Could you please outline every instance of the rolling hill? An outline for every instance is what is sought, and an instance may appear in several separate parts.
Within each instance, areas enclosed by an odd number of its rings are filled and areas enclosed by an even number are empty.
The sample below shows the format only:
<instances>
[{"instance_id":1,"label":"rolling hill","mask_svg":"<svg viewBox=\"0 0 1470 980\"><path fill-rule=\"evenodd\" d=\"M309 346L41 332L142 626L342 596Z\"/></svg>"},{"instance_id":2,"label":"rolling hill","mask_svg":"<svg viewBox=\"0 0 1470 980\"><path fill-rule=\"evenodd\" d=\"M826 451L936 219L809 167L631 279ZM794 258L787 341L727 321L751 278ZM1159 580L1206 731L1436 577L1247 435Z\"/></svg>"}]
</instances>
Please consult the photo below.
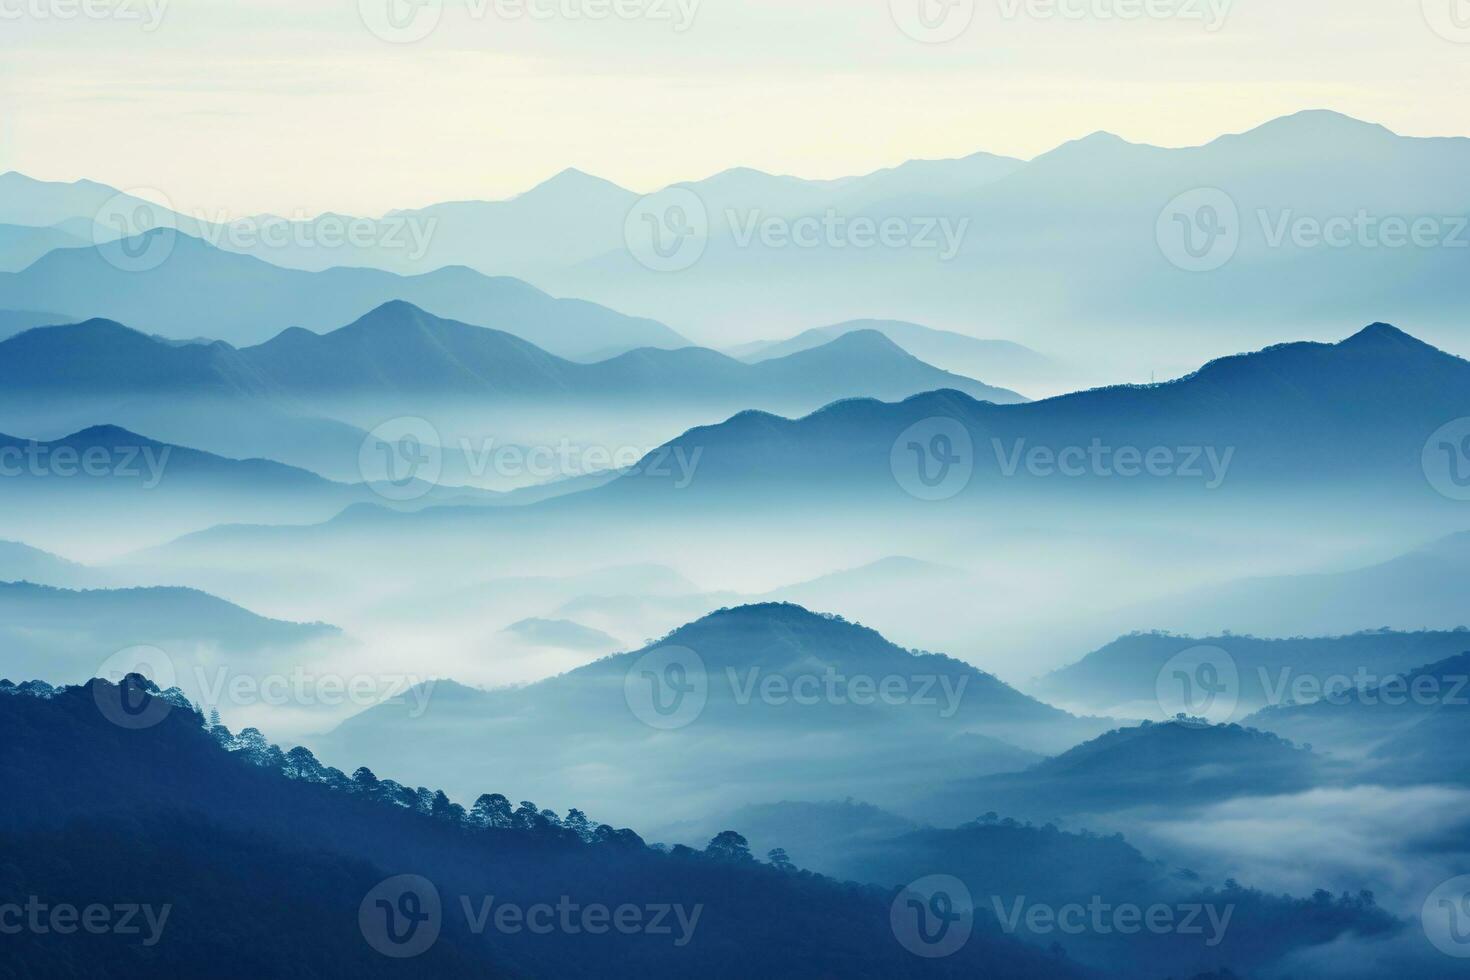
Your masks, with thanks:
<instances>
[{"instance_id":1,"label":"rolling hill","mask_svg":"<svg viewBox=\"0 0 1470 980\"><path fill-rule=\"evenodd\" d=\"M581 792L607 812L642 810L646 826L737 803L786 798L792 791L861 793L877 802L900 799L945 773L1015 769L1037 757L1008 743L1054 747L1105 729L1106 721L1075 718L1026 697L974 667L941 655L908 653L867 629L791 606L767 605L720 611L675 631L644 650L619 654L526 687L486 691L439 683L421 717L411 717L402 705L377 707L351 719L313 744L327 759L358 755L382 769L414 764L452 787L469 786L492 771L519 793ZM648 685L663 677L698 690L689 698Z\"/></svg>"},{"instance_id":2,"label":"rolling hill","mask_svg":"<svg viewBox=\"0 0 1470 980\"><path fill-rule=\"evenodd\" d=\"M1249 795L1260 796L1305 791L1332 777L1334 770L1326 760L1269 733L1234 725L1214 726L1191 719L1114 730L1022 771L954 781L923 801L919 806L937 823L963 821L983 811L995 811L1019 818L1053 820L1129 810L1194 805Z\"/></svg>"}]
</instances>

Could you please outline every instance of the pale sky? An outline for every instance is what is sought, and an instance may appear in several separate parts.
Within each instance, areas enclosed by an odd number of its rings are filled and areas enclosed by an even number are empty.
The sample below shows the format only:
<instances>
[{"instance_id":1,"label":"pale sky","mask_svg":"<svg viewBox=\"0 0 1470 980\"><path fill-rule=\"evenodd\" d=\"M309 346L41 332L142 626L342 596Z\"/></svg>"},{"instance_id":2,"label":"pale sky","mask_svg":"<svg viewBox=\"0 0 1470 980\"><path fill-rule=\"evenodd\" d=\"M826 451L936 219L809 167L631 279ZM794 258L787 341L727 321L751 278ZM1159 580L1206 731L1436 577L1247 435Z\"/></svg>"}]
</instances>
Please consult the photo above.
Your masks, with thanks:
<instances>
[{"instance_id":1,"label":"pale sky","mask_svg":"<svg viewBox=\"0 0 1470 980\"><path fill-rule=\"evenodd\" d=\"M1470 0L229 0L0 0L0 167L48 179L92 178L127 189L157 189L175 208L238 215L267 211L295 216L333 210L367 215L444 200L506 198L571 165L643 191L740 165L816 178L861 173L913 158L951 157L984 150L1026 158L1098 129L1160 145L1193 145L1304 108L1332 108L1413 135L1470 135ZM384 41L364 25L384 26L391 1L406 32L434 29L412 44ZM920 2L946 43L923 43L898 26L923 35ZM1131 9L1160 15L1117 19Z\"/></svg>"}]
</instances>

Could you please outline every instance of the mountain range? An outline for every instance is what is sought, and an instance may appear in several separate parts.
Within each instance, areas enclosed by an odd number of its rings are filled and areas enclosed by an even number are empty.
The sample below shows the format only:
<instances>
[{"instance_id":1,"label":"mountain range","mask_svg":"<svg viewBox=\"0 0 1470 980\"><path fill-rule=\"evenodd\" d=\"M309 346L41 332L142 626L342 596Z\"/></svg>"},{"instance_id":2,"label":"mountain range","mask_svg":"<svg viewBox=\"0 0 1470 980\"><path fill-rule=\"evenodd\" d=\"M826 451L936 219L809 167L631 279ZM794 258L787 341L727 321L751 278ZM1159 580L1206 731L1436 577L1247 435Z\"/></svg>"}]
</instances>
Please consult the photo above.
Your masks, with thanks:
<instances>
[{"instance_id":1,"label":"mountain range","mask_svg":"<svg viewBox=\"0 0 1470 980\"><path fill-rule=\"evenodd\" d=\"M588 365L563 359L509 333L436 317L404 301L385 303L349 324L324 334L292 327L258 346L239 348L223 343L172 345L105 319L27 332L0 345L0 380L9 390L83 397L120 393L135 395L195 394L285 396L304 406L342 396L370 396L377 400L454 398L614 400L639 398L753 403L832 400L861 394L888 399L948 386L997 403L1018 403L1020 396L929 367L874 329L845 333L818 346L748 364L710 350L644 348Z\"/></svg>"},{"instance_id":2,"label":"mountain range","mask_svg":"<svg viewBox=\"0 0 1470 980\"><path fill-rule=\"evenodd\" d=\"M1470 642L1463 642L1459 654L1400 673L1371 675L1356 686L1314 700L1270 706L1249 717L1247 722L1350 762L1358 780L1386 785L1433 784L1470 785L1470 768L1455 749L1470 733Z\"/></svg>"},{"instance_id":3,"label":"mountain range","mask_svg":"<svg viewBox=\"0 0 1470 980\"><path fill-rule=\"evenodd\" d=\"M445 267L410 277L372 269L334 268L315 273L283 268L252 257L224 251L176 229L158 228L134 237L95 246L56 249L19 272L0 273L0 308L66 310L73 319L108 318L177 340L206 336L238 345L261 343L293 325L319 331L337 327L393 300L406 300L443 315L510 332L556 354L573 358L609 350L650 346L676 348L689 342L661 323L623 315L589 302L554 298L518 279L486 276L463 267Z\"/></svg>"},{"instance_id":4,"label":"mountain range","mask_svg":"<svg viewBox=\"0 0 1470 980\"><path fill-rule=\"evenodd\" d=\"M215 337L240 343L260 341L292 323L316 330L343 323L390 299L403 298L441 315L508 330L566 357L598 356L643 345L680 346L684 341L645 321L611 324L594 310L562 305L529 323L516 315L536 303L458 271L518 277L546 289L673 324L707 344L727 347L820 324L876 316L1067 352L1093 379L1173 371L1228 350L1267 344L1287 331L1319 340L1364 313L1407 324L1449 349L1464 350L1463 220L1470 139L1407 137L1338 113L1314 109L1194 147L1160 148L1097 132L1024 162L981 153L956 161L917 161L864 177L810 181L740 168L674 186L697 197L710 219L709 240L697 264L670 275L639 266L627 250L623 229L640 196L595 176L569 170L510 200L449 202L368 219L328 215L309 220L250 218L295 229L279 239L304 245L236 243L223 225L151 205L153 214L185 233L284 266L321 272L323 279L268 275L254 265L217 265L212 290L237 282L230 305L209 311L187 284L205 270L189 259L170 260L185 282L157 271L137 276L166 288L149 308L137 291L73 257L0 287L0 303L117 319L160 333L194 336L213 320ZM915 234L934 221L960 233L956 254L930 248L772 247L742 236L753 221L823 219L900 221ZM88 182L61 185L9 174L0 179L0 222L62 229L86 240L112 189ZM1205 274L1181 268L1171 209L1202 203L1202 192L1224 194L1228 261ZM324 247L321 223L363 222L372 245ZM389 244L387 230L412 222L426 237L423 251ZM68 306L55 276L103 273ZM344 266L375 267L410 275L395 290ZM1302 232L1345 221L1354 229L1344 242ZM1430 238L1394 238L1394 225L1428 221ZM1323 176L1322 159L1352 159L1354 167ZM981 376L1025 388L1027 379L991 370ZM951 370L972 373L967 363L937 361Z\"/></svg>"},{"instance_id":5,"label":"mountain range","mask_svg":"<svg viewBox=\"0 0 1470 980\"><path fill-rule=\"evenodd\" d=\"M138 646L159 649L171 657L179 684L197 698L202 694L189 671L190 666L248 673L283 656L300 659L303 645L335 639L339 631L321 623L303 624L270 619L195 589L169 587L72 590L20 582L0 582L0 641L6 650L5 673L13 678L26 678L41 671L59 683L81 683L95 675L112 655Z\"/></svg>"},{"instance_id":6,"label":"mountain range","mask_svg":"<svg viewBox=\"0 0 1470 980\"><path fill-rule=\"evenodd\" d=\"M223 523L244 521L292 524L321 522L355 503L372 502L392 506L424 506L440 501L480 504L519 503L517 497L464 488L421 485L412 500L397 502L363 481L350 484L331 481L309 471L263 459L233 459L152 439L116 426L94 426L57 439L42 441L0 434L0 456L6 463L6 477L0 481L0 535L66 554L87 557L113 555Z\"/></svg>"},{"instance_id":7,"label":"mountain range","mask_svg":"<svg viewBox=\"0 0 1470 980\"><path fill-rule=\"evenodd\" d=\"M1023 396L930 367L873 330L846 334L818 347L751 365L710 350L642 348L589 365L560 358L506 332L437 318L408 303L394 300L325 335L294 327L257 346L241 348L222 342L174 343L104 320L27 331L0 343L0 419L10 430L45 431L103 423L117 424L231 456L262 455L348 481L382 475L363 471L360 451L372 429L391 416L424 418L437 428L436 441L447 450L443 483L478 483L458 448L534 444L548 432L580 431L595 439L598 425L650 426L658 439L640 444L622 466L673 431L752 406L800 414L845 397L899 398L937 388L954 388L996 403L1022 402Z\"/></svg>"},{"instance_id":8,"label":"mountain range","mask_svg":"<svg viewBox=\"0 0 1470 980\"><path fill-rule=\"evenodd\" d=\"M370 708L312 743L325 759L356 755L387 771L411 763L451 787L468 787L492 772L519 793L579 792L611 814L637 798L646 823L677 820L747 802L781 798L796 784L816 794L854 786L876 801L900 800L936 777L1020 768L1038 757L1014 744L1054 750L1106 729L1105 720L1074 718L1023 695L982 671L946 656L905 652L871 630L784 604L722 610L675 631L645 649L616 655L528 686L485 691L439 682L418 718L398 704ZM676 688L648 687L666 677ZM688 700L678 691L693 683Z\"/></svg>"},{"instance_id":9,"label":"mountain range","mask_svg":"<svg viewBox=\"0 0 1470 980\"><path fill-rule=\"evenodd\" d=\"M858 399L839 403L797 420L747 411L719 425L692 430L671 443L671 448L704 451L692 492L748 495L753 490L845 496L902 495L899 467L916 470L908 483L920 493L918 466L927 465L929 476L950 474L968 497L1023 489L1030 497L1080 485L1135 494L1163 488L1200 495L1262 484L1286 487L1335 481L1345 487L1394 487L1433 505L1436 497L1424 476L1424 446L1437 429L1470 414L1470 362L1438 350L1387 324L1375 324L1334 345L1303 341L1220 359L1177 381L1143 386L1112 386L1012 406L984 404L956 391L933 391L893 405ZM602 493L629 493L651 480L624 479ZM1149 463L1145 458L1157 449L1168 458ZM931 451L945 447L950 467ZM1125 448L1138 457L1123 467ZM974 475L961 483L967 463Z\"/></svg>"},{"instance_id":10,"label":"mountain range","mask_svg":"<svg viewBox=\"0 0 1470 980\"><path fill-rule=\"evenodd\" d=\"M1199 648L1209 648L1223 666L1227 661L1235 672L1233 681L1227 672L1223 675L1235 719L1281 700L1282 694L1298 688L1301 678L1310 683L1367 675L1384 678L1470 650L1470 630L1453 631L1407 633L1377 630L1345 636L1268 639L1238 635L1194 637L1164 633L1140 633L1126 636L1088 654L1078 662L1044 676L1027 689L1036 696L1080 710L1126 717L1154 715L1160 710L1158 690L1160 674L1173 658Z\"/></svg>"}]
</instances>

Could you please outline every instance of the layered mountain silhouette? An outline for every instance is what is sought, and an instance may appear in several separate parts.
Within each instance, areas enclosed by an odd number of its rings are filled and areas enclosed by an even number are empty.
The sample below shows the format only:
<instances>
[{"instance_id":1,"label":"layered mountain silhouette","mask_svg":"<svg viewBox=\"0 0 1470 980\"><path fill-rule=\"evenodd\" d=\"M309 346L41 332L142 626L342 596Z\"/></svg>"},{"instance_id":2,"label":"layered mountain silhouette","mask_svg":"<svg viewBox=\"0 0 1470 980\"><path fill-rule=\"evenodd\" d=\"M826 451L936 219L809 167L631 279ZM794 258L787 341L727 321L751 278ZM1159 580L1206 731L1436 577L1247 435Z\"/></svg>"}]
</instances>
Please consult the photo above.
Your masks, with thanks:
<instances>
[{"instance_id":1,"label":"layered mountain silhouette","mask_svg":"<svg viewBox=\"0 0 1470 980\"><path fill-rule=\"evenodd\" d=\"M1305 791L1334 773L1327 761L1272 734L1236 725L1213 725L1197 720L1181 719L1112 731L1023 771L953 781L926 799L925 810L937 823L964 820L981 808L1029 819L1050 820L1144 808L1164 808L1208 803L1248 795L1269 795Z\"/></svg>"},{"instance_id":2,"label":"layered mountain silhouette","mask_svg":"<svg viewBox=\"0 0 1470 980\"><path fill-rule=\"evenodd\" d=\"M858 331L876 330L921 360L967 376L1002 379L1021 388L1059 385L1064 369L1049 358L1021 345L1008 341L979 339L950 331L939 330L912 323L884 320L856 320L838 324L808 329L786 340L750 342L730 349L729 353L746 361L757 362L821 346L838 337Z\"/></svg>"},{"instance_id":3,"label":"layered mountain silhouette","mask_svg":"<svg viewBox=\"0 0 1470 980\"><path fill-rule=\"evenodd\" d=\"M31 311L2 310L0 314L0 341L38 326L71 322L74 318L62 315Z\"/></svg>"},{"instance_id":4,"label":"layered mountain silhouette","mask_svg":"<svg viewBox=\"0 0 1470 980\"><path fill-rule=\"evenodd\" d=\"M25 268L52 250L60 248L70 248L91 244L55 227L33 227L21 225L0 224L0 272L14 272Z\"/></svg>"},{"instance_id":5,"label":"layered mountain silhouette","mask_svg":"<svg viewBox=\"0 0 1470 980\"><path fill-rule=\"evenodd\" d=\"M979 154L957 161L917 161L863 177L813 181L738 168L677 186L698 195L711 221L711 240L698 264L673 276L639 266L626 248L623 227L639 195L588 174L569 170L508 201L444 203L364 222L371 229L412 221L426 233L424 250L389 245L323 247L312 226L341 216L279 223L305 227L273 240L311 242L313 247L237 242L208 222L152 208L184 232L273 262L327 273L322 293L358 292L338 266L372 266L417 275L458 265L529 280L539 286L738 341L876 313L980 336L995 331L1044 349L1069 349L1086 364L1125 368L1116 343L1122 335L1147 346L1150 363L1169 369L1229 349L1267 344L1289 324L1300 335L1323 337L1365 311L1424 330L1446 345L1461 337L1457 314L1467 298L1456 217L1462 213L1470 140L1412 138L1330 111L1307 111L1195 147L1159 149L1098 132L1025 162ZM757 237L744 245L731 230L765 219L829 219L899 219L917 235L926 222L943 220L958 237L959 252L943 262L938 248L768 248ZM338 325L391 298L406 298L438 314L519 333L515 325L466 295L445 303L433 279L327 312L324 298L292 296L300 315L260 302L246 304L254 320L214 334L237 343L262 340L292 323L319 330ZM0 221L36 226L92 220L113 190L93 183L52 184L9 173L0 185ZM1228 197L1227 262L1208 274L1190 273L1168 261L1190 244L1167 236L1183 230L1160 216L1204 190ZM548 335L521 335L565 357L644 345L677 346L669 336L609 337L605 343L552 343L550 325L530 324ZM113 318L164 333L140 301L128 307L29 305ZM1331 246L1297 233L1301 223L1343 221L1369 229ZM1410 225L1422 218L1434 226L1428 246L1393 237L1394 220ZM185 304L185 283L158 303L161 318ZM1321 159L1353 159L1355 167L1323 177ZM968 374L966 364L937 362ZM1024 388L1021 378L992 376Z\"/></svg>"},{"instance_id":6,"label":"layered mountain silhouette","mask_svg":"<svg viewBox=\"0 0 1470 980\"><path fill-rule=\"evenodd\" d=\"M957 256L944 262L933 249L790 248L747 244L720 228L728 199L710 192L711 239L698 264L676 276L655 276L618 249L598 260L530 276L537 283L710 332L748 330L752 317L768 329L795 330L806 324L882 314L984 336L1004 323L1007 337L1125 368L1138 357L1119 357L1119 340L1160 366L1191 363L1219 351L1269 343L1287 323L1300 335L1323 339L1342 321L1372 314L1434 331L1444 344L1465 339L1458 312L1465 302L1463 205L1470 139L1414 139L1334 112L1309 111L1196 147L1159 148L1100 133L1058 147L991 181L966 189L911 187L851 206L832 198L788 204L771 192L752 191L735 208L742 219L765 215L883 219L941 219L965 230ZM1217 204L1223 238L1209 239L1197 224L1189 242L1171 214L1192 220L1207 201ZM1221 264L1208 273L1190 272L1170 260L1212 245ZM1298 233L1333 221L1357 223L1339 246ZM1427 246L1414 245L1406 229L1421 218L1434 227ZM1324 176L1321 161L1352 159L1355 166ZM760 297L749 296L750 281L761 282Z\"/></svg>"},{"instance_id":7,"label":"layered mountain silhouette","mask_svg":"<svg viewBox=\"0 0 1470 980\"><path fill-rule=\"evenodd\" d=\"M749 365L709 350L643 348L598 363L582 364L557 357L509 333L436 317L406 302L394 300L327 334L289 328L263 344L239 349L225 343L171 345L106 319L29 332L0 345L0 376L7 388L82 398L109 394L285 396L299 405L362 394L383 398L410 396L423 400L471 395L479 398L694 400L761 402L834 399L862 394L888 399L948 386L1000 404L1021 401L1021 396L932 368L875 330L844 334L816 347Z\"/></svg>"},{"instance_id":8,"label":"layered mountain silhouette","mask_svg":"<svg viewBox=\"0 0 1470 980\"><path fill-rule=\"evenodd\" d=\"M1047 746L1069 744L1107 728L1106 721L1076 718L1028 698L982 671L946 656L905 652L871 630L784 604L722 610L676 631L644 650L620 654L524 688L482 691L439 682L422 717L412 717L405 704L367 710L316 743L327 759L360 753L380 769L412 764L450 786L466 785L492 770L524 792L581 792L605 808L627 808L631 786L650 820L676 820L740 802L783 798L794 785L815 793L846 787L878 801L895 800L948 773L1018 769L1037 757L1008 743ZM670 703L687 713L687 724L661 728ZM667 672L670 689L655 689Z\"/></svg>"},{"instance_id":9,"label":"layered mountain silhouette","mask_svg":"<svg viewBox=\"0 0 1470 980\"><path fill-rule=\"evenodd\" d=\"M106 573L15 541L0 541L0 582L25 582L64 588L91 588L103 584L108 578Z\"/></svg>"},{"instance_id":10,"label":"layered mountain silhouette","mask_svg":"<svg viewBox=\"0 0 1470 980\"><path fill-rule=\"evenodd\" d=\"M425 486L415 500L397 502L363 482L349 484L330 481L312 472L264 459L233 459L152 439L116 426L94 426L55 440L35 440L0 434L0 458L5 466L5 479L0 480L0 534L71 554L115 554L223 523L242 522L299 524L323 521L357 502L396 506L425 506L439 500L478 504L512 502L502 495L462 488Z\"/></svg>"},{"instance_id":11,"label":"layered mountain silhouette","mask_svg":"<svg viewBox=\"0 0 1470 980\"><path fill-rule=\"evenodd\" d=\"M174 676L169 678L198 698L202 693L192 668L248 673L284 658L301 658L304 645L333 640L339 631L323 624L300 624L266 618L199 590L171 587L71 590L22 582L0 583L0 639L6 651L4 672L24 678L41 672L59 683L81 683L94 675L114 653L141 647L158 649L172 658Z\"/></svg>"},{"instance_id":12,"label":"layered mountain silhouette","mask_svg":"<svg viewBox=\"0 0 1470 980\"><path fill-rule=\"evenodd\" d=\"M693 492L744 494L757 487L775 492L901 497L902 469L915 479L974 467L964 493L1063 490L1081 484L1135 494L1166 488L1202 494L1245 486L1323 484L1387 487L1420 495L1429 505L1446 504L1426 482L1422 458L1427 439L1446 424L1470 414L1470 365L1385 324L1374 324L1338 344L1292 343L1213 361L1191 375L1169 383L1096 389L1019 405L986 405L956 391L935 391L893 405L864 400L841 402L800 420L747 411L717 426L696 429L673 441L671 447L704 450ZM624 480L605 491L627 493L654 481ZM1155 449L1165 450L1166 460L1147 461ZM1116 453L1125 449L1137 457L1128 462Z\"/></svg>"},{"instance_id":13,"label":"layered mountain silhouette","mask_svg":"<svg viewBox=\"0 0 1470 980\"><path fill-rule=\"evenodd\" d=\"M1320 635L1391 627L1396 630L1455 630L1470 624L1460 585L1470 573L1470 532L1460 532L1437 539L1384 562L1334 572L1257 577L1192 591L1129 612L1130 618L1149 620L1183 631L1205 624L1230 623L1234 629L1268 635Z\"/></svg>"},{"instance_id":14,"label":"layered mountain silhouette","mask_svg":"<svg viewBox=\"0 0 1470 980\"><path fill-rule=\"evenodd\" d=\"M1249 723L1351 761L1360 780L1390 784L1443 783L1470 785L1470 767L1453 748L1470 735L1470 638L1461 643L1462 653L1417 668L1389 675L1379 674L1307 702L1267 707L1249 718Z\"/></svg>"},{"instance_id":15,"label":"layered mountain silhouette","mask_svg":"<svg viewBox=\"0 0 1470 980\"><path fill-rule=\"evenodd\" d=\"M156 229L137 237L94 247L57 249L20 272L0 274L0 307L27 309L65 308L78 317L102 317L132 324L145 331L182 339L206 335L235 344L259 343L294 325L318 331L335 328L393 300L404 299L437 313L512 333L560 355L574 357L611 348L680 347L688 342L666 326L651 320L628 317L592 303L571 299L556 299L517 279L486 276L463 267L450 267L407 277L372 269L333 268L317 273L286 269L252 257L225 252L180 231ZM135 266L135 256L163 256Z\"/></svg>"},{"instance_id":16,"label":"layered mountain silhouette","mask_svg":"<svg viewBox=\"0 0 1470 980\"><path fill-rule=\"evenodd\" d=\"M0 795L0 829L12 845L1 873L7 891L86 901L100 882L120 882L155 915L152 945L141 912L137 932L70 933L25 930L7 945L6 967L40 975L136 976L197 971L203 963L227 963L263 975L402 976L405 959L388 956L425 931L411 969L455 977L737 977L754 968L771 977L807 977L836 965L844 977L965 977L980 971L1002 978L1093 977L1095 972L1004 936L992 917L982 920L962 950L941 960L919 960L895 942L888 911L898 889L854 886L757 861L738 846L656 852L636 832L590 821L580 809L561 816L528 803L496 808L491 783L474 809L427 788L416 790L357 766L351 776L323 765L301 747L284 751L253 729L210 728L188 703L140 683L126 691L102 681L68 688L0 683L0 762L18 790ZM552 935L494 925L500 907L534 908L569 908L572 924ZM143 698L145 711L160 706L156 722L133 731L119 728L100 708L126 697ZM629 931L583 915L586 909L642 909L642 928ZM377 919L396 905L421 919Z\"/></svg>"},{"instance_id":17,"label":"layered mountain silhouette","mask_svg":"<svg viewBox=\"0 0 1470 980\"><path fill-rule=\"evenodd\" d=\"M1122 637L1085 656L1082 660L1040 678L1029 690L1045 700L1097 713L1124 716L1157 714L1159 676L1173 658L1201 646L1222 652L1235 671L1235 680L1224 679L1238 719L1282 698L1283 693L1298 689L1301 679L1347 678L1362 672L1382 678L1470 649L1470 630L1409 633L1379 630L1345 636L1268 639L1238 635L1197 637L1160 633L1140 633Z\"/></svg>"}]
</instances>

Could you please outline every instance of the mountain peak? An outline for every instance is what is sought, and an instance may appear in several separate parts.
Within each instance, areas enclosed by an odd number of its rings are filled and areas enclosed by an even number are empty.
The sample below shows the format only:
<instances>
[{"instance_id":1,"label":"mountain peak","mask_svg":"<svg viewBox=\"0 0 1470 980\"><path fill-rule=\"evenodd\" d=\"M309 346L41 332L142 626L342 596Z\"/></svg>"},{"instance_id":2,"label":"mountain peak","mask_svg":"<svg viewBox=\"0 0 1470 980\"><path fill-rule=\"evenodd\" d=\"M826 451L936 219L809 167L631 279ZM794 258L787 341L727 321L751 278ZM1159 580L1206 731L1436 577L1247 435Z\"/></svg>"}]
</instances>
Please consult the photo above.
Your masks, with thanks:
<instances>
[{"instance_id":1,"label":"mountain peak","mask_svg":"<svg viewBox=\"0 0 1470 980\"><path fill-rule=\"evenodd\" d=\"M1223 144L1238 143L1259 143L1279 151L1284 145L1320 152L1324 148L1319 144L1325 140L1333 141L1332 146L1347 143L1361 145L1396 139L1396 135L1382 125L1368 122L1329 109L1309 109L1273 119L1242 133L1221 136L1215 142Z\"/></svg>"},{"instance_id":2,"label":"mountain peak","mask_svg":"<svg viewBox=\"0 0 1470 980\"><path fill-rule=\"evenodd\" d=\"M594 192L611 190L624 191L620 186L608 180L573 167L568 167L532 187L517 197L523 197L551 192L561 194Z\"/></svg>"},{"instance_id":3,"label":"mountain peak","mask_svg":"<svg viewBox=\"0 0 1470 980\"><path fill-rule=\"evenodd\" d=\"M438 319L421 308L405 300L395 299L384 302L333 333L399 329L412 325L420 326Z\"/></svg>"},{"instance_id":4,"label":"mountain peak","mask_svg":"<svg viewBox=\"0 0 1470 980\"><path fill-rule=\"evenodd\" d=\"M1338 346L1346 349L1411 350L1438 352L1438 349L1387 323L1375 322L1343 341Z\"/></svg>"},{"instance_id":5,"label":"mountain peak","mask_svg":"<svg viewBox=\"0 0 1470 980\"><path fill-rule=\"evenodd\" d=\"M102 424L80 430L55 441L67 445L157 447L163 444L116 425Z\"/></svg>"},{"instance_id":6,"label":"mountain peak","mask_svg":"<svg viewBox=\"0 0 1470 980\"><path fill-rule=\"evenodd\" d=\"M885 334L879 330L870 327L848 331L837 336L825 344L812 350L825 350L830 353L897 354L907 357L911 356Z\"/></svg>"}]
</instances>

